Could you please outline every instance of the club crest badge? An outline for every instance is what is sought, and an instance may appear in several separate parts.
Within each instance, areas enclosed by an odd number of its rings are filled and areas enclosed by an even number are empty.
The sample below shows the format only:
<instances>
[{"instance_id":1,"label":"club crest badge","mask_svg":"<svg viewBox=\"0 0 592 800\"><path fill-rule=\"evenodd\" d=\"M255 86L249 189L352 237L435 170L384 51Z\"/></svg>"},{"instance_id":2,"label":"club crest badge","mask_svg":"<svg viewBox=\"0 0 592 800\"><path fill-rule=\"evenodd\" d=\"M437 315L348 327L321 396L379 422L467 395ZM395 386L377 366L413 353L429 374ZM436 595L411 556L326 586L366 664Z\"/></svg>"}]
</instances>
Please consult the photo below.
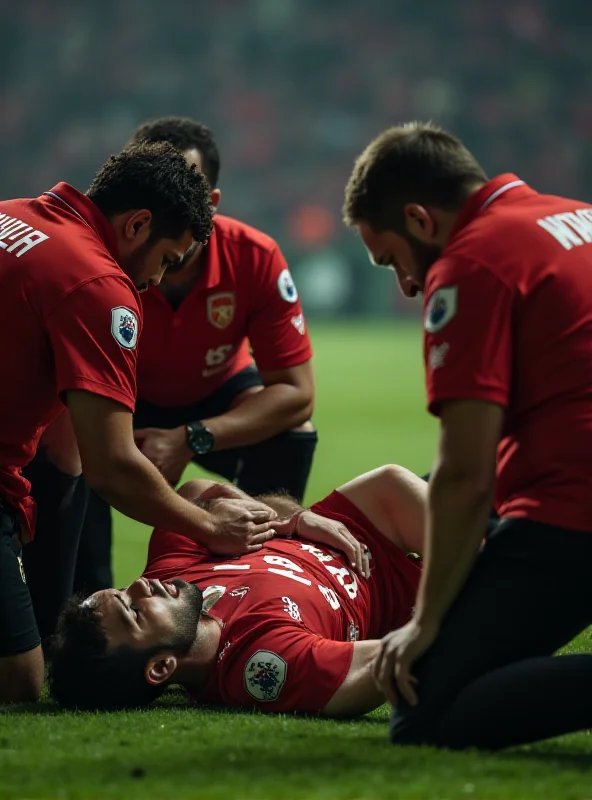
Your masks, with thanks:
<instances>
[{"instance_id":1,"label":"club crest badge","mask_svg":"<svg viewBox=\"0 0 592 800\"><path fill-rule=\"evenodd\" d=\"M287 663L278 655L269 651L259 650L252 655L246 665L244 673L244 683L247 691L255 700L270 702L277 699L286 680L287 672Z\"/></svg>"},{"instance_id":2,"label":"club crest badge","mask_svg":"<svg viewBox=\"0 0 592 800\"><path fill-rule=\"evenodd\" d=\"M234 294L229 292L212 294L207 299L207 313L208 321L215 327L222 330L230 326L234 319L236 302Z\"/></svg>"},{"instance_id":3,"label":"club crest badge","mask_svg":"<svg viewBox=\"0 0 592 800\"><path fill-rule=\"evenodd\" d=\"M111 330L112 334L120 346L129 349L134 349L137 343L138 329L138 321L135 313L126 307L116 307L111 310Z\"/></svg>"},{"instance_id":4,"label":"club crest badge","mask_svg":"<svg viewBox=\"0 0 592 800\"><path fill-rule=\"evenodd\" d=\"M437 332L446 326L454 317L457 311L457 286L450 286L438 289L432 294L428 301L425 314L424 322L424 326L427 333L432 334Z\"/></svg>"}]
</instances>

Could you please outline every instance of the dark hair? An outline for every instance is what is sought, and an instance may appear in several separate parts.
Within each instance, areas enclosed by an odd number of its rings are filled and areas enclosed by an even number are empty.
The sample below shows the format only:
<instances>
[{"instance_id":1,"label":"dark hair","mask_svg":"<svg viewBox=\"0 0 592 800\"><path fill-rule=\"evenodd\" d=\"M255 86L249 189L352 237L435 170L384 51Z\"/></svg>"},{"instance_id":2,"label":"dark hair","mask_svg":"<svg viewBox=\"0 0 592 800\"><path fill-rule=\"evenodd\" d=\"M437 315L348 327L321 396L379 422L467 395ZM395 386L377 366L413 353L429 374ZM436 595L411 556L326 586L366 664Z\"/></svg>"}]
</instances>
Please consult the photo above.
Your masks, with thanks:
<instances>
[{"instance_id":1,"label":"dark hair","mask_svg":"<svg viewBox=\"0 0 592 800\"><path fill-rule=\"evenodd\" d=\"M189 165L180 152L170 144L162 143L143 143L126 148L120 153L111 157L96 174L87 192L88 196L108 218L116 214L136 209L148 209L152 214L152 241L162 238L177 239L189 230L196 242L206 242L211 232L213 212L209 187L202 173L193 165Z\"/></svg>"},{"instance_id":2,"label":"dark hair","mask_svg":"<svg viewBox=\"0 0 592 800\"><path fill-rule=\"evenodd\" d=\"M50 695L62 706L69 709L92 710L115 710L148 705L161 695L165 687L152 685L147 682L144 673L147 660L163 648L135 649L127 645L109 650L106 636L101 626L100 617L92 607L82 605L83 595L77 595L72 598L60 617L56 634L52 643L52 656L49 672Z\"/></svg>"},{"instance_id":3,"label":"dark hair","mask_svg":"<svg viewBox=\"0 0 592 800\"><path fill-rule=\"evenodd\" d=\"M430 123L411 122L385 131L372 141L357 159L346 187L343 214L345 223L350 226L365 221L377 232L387 230L404 231L403 207L410 202L451 211L459 210L475 187L488 179L476 160L459 139Z\"/></svg>"},{"instance_id":4,"label":"dark hair","mask_svg":"<svg viewBox=\"0 0 592 800\"><path fill-rule=\"evenodd\" d=\"M183 152L194 149L200 153L202 170L213 189L218 185L220 167L220 154L212 132L207 126L189 118L179 117L164 117L143 123L134 132L130 140L130 144L137 144L141 142L168 142Z\"/></svg>"}]
</instances>

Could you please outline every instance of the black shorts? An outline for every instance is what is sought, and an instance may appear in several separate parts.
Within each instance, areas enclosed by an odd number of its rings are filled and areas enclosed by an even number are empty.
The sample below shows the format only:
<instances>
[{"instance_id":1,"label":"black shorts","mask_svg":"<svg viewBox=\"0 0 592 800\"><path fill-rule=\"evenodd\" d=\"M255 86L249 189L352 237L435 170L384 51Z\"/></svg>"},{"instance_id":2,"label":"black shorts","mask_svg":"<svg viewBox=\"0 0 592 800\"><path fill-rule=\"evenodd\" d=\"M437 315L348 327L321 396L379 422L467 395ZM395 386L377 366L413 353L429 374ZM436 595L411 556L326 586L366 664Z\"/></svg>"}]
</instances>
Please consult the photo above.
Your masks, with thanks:
<instances>
[{"instance_id":1,"label":"black shorts","mask_svg":"<svg viewBox=\"0 0 592 800\"><path fill-rule=\"evenodd\" d=\"M192 405L176 407L167 407L157 406L138 397L134 417L134 427L139 429L149 427L165 429L172 429L199 420L218 416L226 412L235 397L247 389L263 385L261 378L257 369L253 364L236 373L216 390L206 397Z\"/></svg>"},{"instance_id":2,"label":"black shorts","mask_svg":"<svg viewBox=\"0 0 592 800\"><path fill-rule=\"evenodd\" d=\"M18 541L19 528L12 511L0 504L0 657L10 656L31 650L40 644L40 638L36 623L30 594L25 579Z\"/></svg>"}]
</instances>

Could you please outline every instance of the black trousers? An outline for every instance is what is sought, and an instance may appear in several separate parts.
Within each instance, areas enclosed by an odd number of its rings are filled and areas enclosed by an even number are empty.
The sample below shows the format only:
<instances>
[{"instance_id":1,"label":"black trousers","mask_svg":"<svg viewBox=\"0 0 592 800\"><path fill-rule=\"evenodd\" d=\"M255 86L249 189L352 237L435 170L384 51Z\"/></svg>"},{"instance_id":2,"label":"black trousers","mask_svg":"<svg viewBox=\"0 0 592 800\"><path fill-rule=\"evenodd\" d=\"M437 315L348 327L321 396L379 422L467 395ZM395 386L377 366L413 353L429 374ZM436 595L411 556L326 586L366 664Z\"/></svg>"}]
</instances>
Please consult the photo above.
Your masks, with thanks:
<instances>
[{"instance_id":1,"label":"black trousers","mask_svg":"<svg viewBox=\"0 0 592 800\"><path fill-rule=\"evenodd\" d=\"M284 490L301 503L303 498L317 442L317 432L287 431L265 441L245 447L213 452L193 459L194 463L232 482L251 496ZM91 492L79 546L74 591L89 593L113 586L111 563L112 526L110 508L99 496ZM134 428L152 427L170 429L198 420L221 415L227 411L235 397L248 388L263 385L256 367L247 367L229 380L215 392L195 405L178 408L162 408L138 399L134 421Z\"/></svg>"},{"instance_id":2,"label":"black trousers","mask_svg":"<svg viewBox=\"0 0 592 800\"><path fill-rule=\"evenodd\" d=\"M592 623L592 533L580 533L526 520L505 519L490 534L463 589L446 616L434 644L412 669L418 680L419 705L411 709L401 698L391 717L391 742L399 744L427 744L460 749L470 747L494 749L530 742L592 726L592 655L554 656L555 652Z\"/></svg>"}]
</instances>

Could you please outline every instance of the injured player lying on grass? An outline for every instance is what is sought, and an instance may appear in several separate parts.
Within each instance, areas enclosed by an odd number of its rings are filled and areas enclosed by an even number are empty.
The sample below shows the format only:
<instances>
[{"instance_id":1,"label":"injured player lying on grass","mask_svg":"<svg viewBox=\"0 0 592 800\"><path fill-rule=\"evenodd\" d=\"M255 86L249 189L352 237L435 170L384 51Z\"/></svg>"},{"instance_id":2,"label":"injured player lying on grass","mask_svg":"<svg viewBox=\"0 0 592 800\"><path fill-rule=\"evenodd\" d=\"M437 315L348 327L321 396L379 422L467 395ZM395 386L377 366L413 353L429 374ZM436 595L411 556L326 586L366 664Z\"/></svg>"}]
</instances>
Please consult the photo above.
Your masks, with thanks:
<instances>
[{"instance_id":1,"label":"injured player lying on grass","mask_svg":"<svg viewBox=\"0 0 592 800\"><path fill-rule=\"evenodd\" d=\"M256 552L233 558L214 556L185 536L156 529L151 537L146 568L142 576L124 590L106 589L84 599L75 597L61 617L50 679L52 694L63 706L103 710L148 705L169 685L182 685L195 703L266 711L348 716L366 713L384 703L371 674L382 636L406 623L411 615L420 574L418 559L408 554L421 553L426 483L402 467L386 466L357 477L305 512L285 496L262 499L279 514L278 535ZM178 490L189 499L205 504L222 494L246 497L232 486L195 479Z\"/></svg>"}]
</instances>

